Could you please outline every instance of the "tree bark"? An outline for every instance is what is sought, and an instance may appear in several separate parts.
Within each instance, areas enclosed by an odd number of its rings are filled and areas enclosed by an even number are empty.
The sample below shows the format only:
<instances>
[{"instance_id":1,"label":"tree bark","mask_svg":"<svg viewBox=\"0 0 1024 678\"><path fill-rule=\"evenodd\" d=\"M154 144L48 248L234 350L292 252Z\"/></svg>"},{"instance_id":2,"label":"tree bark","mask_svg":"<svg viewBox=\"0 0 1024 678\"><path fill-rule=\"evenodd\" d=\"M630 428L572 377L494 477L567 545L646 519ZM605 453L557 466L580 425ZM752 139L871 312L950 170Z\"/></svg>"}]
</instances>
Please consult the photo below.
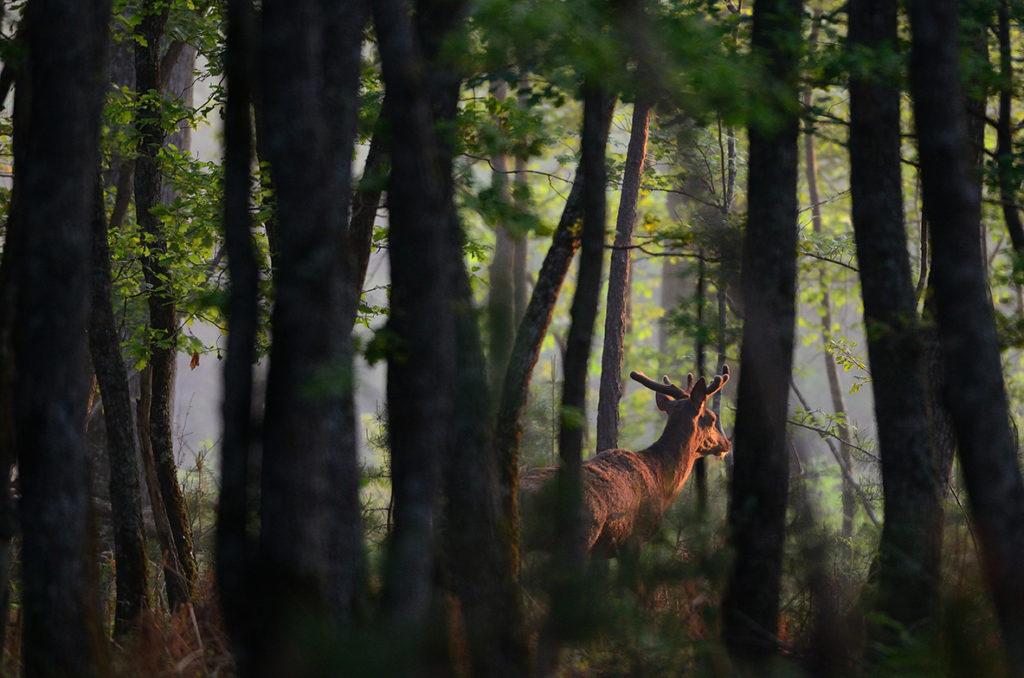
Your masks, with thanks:
<instances>
[{"instance_id":1,"label":"tree bark","mask_svg":"<svg viewBox=\"0 0 1024 678\"><path fill-rule=\"evenodd\" d=\"M290 655L302 656L306 672L328 671L315 640L288 622L298 614L320 629L335 621L345 627L354 624L363 589L364 566L353 399L354 383L351 331L355 316L354 259L348 240L348 213L358 97L359 57L368 5L364 2L277 1L263 3L260 52L262 109L265 150L275 191L278 250L274 256L276 297L271 319L273 336L264 415L259 546L262 641L256 670L269 674L292 671Z\"/></svg>"},{"instance_id":2,"label":"tree bark","mask_svg":"<svg viewBox=\"0 0 1024 678\"><path fill-rule=\"evenodd\" d=\"M434 577L437 544L434 526L438 514L442 459L450 441L448 427L454 413L452 398L456 368L452 281L446 260L451 216L437 141L434 135L432 103L423 85L428 76L405 2L401 0L376 0L373 4L375 24L380 47L384 79L392 105L390 109L393 147L391 176L388 187L392 286L388 330L396 342L396 353L390 355L387 388L394 505L394 530L388 552L385 605L388 617L419 636L435 598Z\"/></svg>"},{"instance_id":3,"label":"tree bark","mask_svg":"<svg viewBox=\"0 0 1024 678\"><path fill-rule=\"evenodd\" d=\"M27 61L18 83L15 143L15 179L19 198L17 259L14 263L15 309L13 336L15 363L13 403L21 496L22 558L22 657L26 676L99 676L107 673L91 553L83 405L86 401L86 324L88 313L88 288L81 283L89 274L89 222L98 152L103 75L110 5L102 1L71 3L34 0L26 5L24 21L33 27L26 38Z\"/></svg>"},{"instance_id":4,"label":"tree bark","mask_svg":"<svg viewBox=\"0 0 1024 678\"><path fill-rule=\"evenodd\" d=\"M1012 110L1013 76L1012 48L1010 34L1009 0L999 0L998 11L999 73L1000 79L998 103L996 165L997 169L1001 206L1006 226L1013 248L1018 256L1024 256L1024 230L1017 203L1017 191L1020 181L1014 179L1015 154L1013 148L1013 129L1011 117Z\"/></svg>"},{"instance_id":5,"label":"tree bark","mask_svg":"<svg viewBox=\"0 0 1024 678\"><path fill-rule=\"evenodd\" d=\"M925 210L932 233L935 297L947 384L946 395L959 446L959 453L984 567L1011 666L1019 673L1024 661L1024 582L1016 571L1016 564L1024 561L1024 489L1016 456L1016 443L1010 429L997 340L980 247L980 207L973 174L965 158L966 126L962 109L947 102L961 100L957 46L957 3L952 0L915 0L911 4L911 86L921 166Z\"/></svg>"},{"instance_id":6,"label":"tree bark","mask_svg":"<svg viewBox=\"0 0 1024 678\"><path fill-rule=\"evenodd\" d=\"M133 629L141 613L149 608L147 575L148 563L144 538L138 467L140 457L135 420L129 393L127 372L121 353L112 304L112 277L102 182L97 174L93 195L91 244L90 307L88 334L90 352L103 403L108 452L110 497L114 528L116 575L116 600L114 624L114 636L123 636Z\"/></svg>"},{"instance_id":7,"label":"tree bark","mask_svg":"<svg viewBox=\"0 0 1024 678\"><path fill-rule=\"evenodd\" d=\"M523 428L523 415L526 408L532 371L537 361L542 343L548 328L556 301L573 256L580 245L580 236L577 225L581 215L584 180L579 168L576 179L567 199L547 253L540 269L534 289L520 323L504 380L495 425L495 447L498 460L503 528L512 535L511 542L515 550L514 569L518 573L519 520L517 503L518 471L518 450ZM604 112L603 123L606 137L610 126L614 105L612 101Z\"/></svg>"},{"instance_id":8,"label":"tree bark","mask_svg":"<svg viewBox=\"0 0 1024 678\"><path fill-rule=\"evenodd\" d=\"M176 308L169 267L160 261L160 255L168 249L159 220L153 211L160 199L162 181L158 158L164 135L161 127L159 102L152 98L160 94L159 46L167 16L167 7L160 9L153 0L144 5L138 30L142 43L135 45L136 90L150 98L139 107L136 120L139 144L134 181L137 222L147 237L150 254L143 258L143 272L149 293L147 298L150 317L150 355L152 394L151 411L149 415L150 435L161 494L174 539L178 558L177 567L185 578L189 599L195 595L198 577L190 524L178 479L174 451L172 424L177 327Z\"/></svg>"},{"instance_id":9,"label":"tree bark","mask_svg":"<svg viewBox=\"0 0 1024 678\"><path fill-rule=\"evenodd\" d=\"M795 46L801 43L800 23L802 3L798 0L759 0L754 6L752 52L764 60L773 92L780 96L769 121L750 126L747 232L743 244L742 292L745 312L734 455L734 470L728 517L736 556L723 604L724 635L729 652L740 664L761 665L776 652L781 569L788 480L788 451L786 445L787 398L791 371L795 310L797 207L796 203L798 131Z\"/></svg>"},{"instance_id":10,"label":"tree bark","mask_svg":"<svg viewBox=\"0 0 1024 678\"><path fill-rule=\"evenodd\" d=\"M515 295L514 262L516 242L512 229L513 225L501 221L494 226L495 245L489 271L490 289L487 310L489 345L488 366L489 382L496 385L504 376L515 338ZM503 206L498 213L505 213L512 200L508 177L508 155L502 152L491 157L493 198ZM503 80L492 84L492 95L502 102L507 97L508 85Z\"/></svg>"},{"instance_id":11,"label":"tree bark","mask_svg":"<svg viewBox=\"0 0 1024 678\"><path fill-rule=\"evenodd\" d=\"M538 673L545 676L555 674L561 645L581 623L579 613L587 608L581 597L584 593L582 584L588 551L579 509L581 501L581 471L586 412L587 369L600 296L606 212L606 187L605 160L607 133L603 116L614 100L597 85L583 84L584 105L580 168L583 181L583 223L579 275L571 309L571 323L566 343L559 443L558 504L555 518L559 543L555 556L558 563L551 591L551 608L538 647Z\"/></svg>"},{"instance_id":12,"label":"tree bark","mask_svg":"<svg viewBox=\"0 0 1024 678\"><path fill-rule=\"evenodd\" d=\"M190 601L188 582L180 568L177 547L160 490L160 485L150 432L150 417L152 398L152 390L151 367L147 366L139 375L140 385L140 395L135 404L136 424L139 446L150 504L162 556L162 562L168 605L173 610Z\"/></svg>"},{"instance_id":13,"label":"tree bark","mask_svg":"<svg viewBox=\"0 0 1024 678\"><path fill-rule=\"evenodd\" d=\"M849 449L850 435L846 421L847 409L835 359L828 349L832 338L832 310L830 290L823 271L819 271L818 282L821 292L821 325L824 362L833 412L839 419L837 434L840 442L839 451L842 466L850 468L850 454ZM811 207L813 231L817 234L823 233L823 221L818 183L818 165L815 145L816 135L809 127L803 134L804 146L804 167L809 199ZM849 480L842 475L842 520L841 533L846 540L853 537L853 525L857 505L854 491ZM813 104L813 92L809 88L804 94L804 106L809 110ZM817 31L819 24L816 17L811 40L812 46L817 40Z\"/></svg>"},{"instance_id":14,"label":"tree bark","mask_svg":"<svg viewBox=\"0 0 1024 678\"><path fill-rule=\"evenodd\" d=\"M645 162L650 116L650 104L644 99L639 97L634 106L630 136L628 145L616 226L616 232L610 264L597 420L597 450L618 448L619 418L619 405L622 394L622 366L628 299L630 288L630 251L636 220L640 185Z\"/></svg>"},{"instance_id":15,"label":"tree bark","mask_svg":"<svg viewBox=\"0 0 1024 678\"><path fill-rule=\"evenodd\" d=\"M881 461L885 518L881 537L878 611L915 634L937 611L942 521L942 511L931 452L925 398L925 366L903 220L899 87L877 72L850 76L851 105L850 144L852 211L860 274ZM850 7L849 46L893 54L897 49L897 3L893 0L852 0ZM897 643L898 637L881 626L875 630L884 644Z\"/></svg>"},{"instance_id":16,"label":"tree bark","mask_svg":"<svg viewBox=\"0 0 1024 678\"><path fill-rule=\"evenodd\" d=\"M228 6L225 66L228 87L224 128L225 140L224 163L225 168L224 233L230 279L228 318L229 330L224 368L224 392L222 410L224 426L221 450L221 482L217 515L216 568L219 597L240 675L253 675L252 658L257 655L256 612L250 602L255 580L255 545L250 535L256 523L251 507L256 503L251 491L257 480L249 476L257 439L252 408L255 343L259 320L258 299L259 270L254 248L250 213L252 146L250 109L252 100L255 17L251 0L230 0Z\"/></svg>"}]
</instances>

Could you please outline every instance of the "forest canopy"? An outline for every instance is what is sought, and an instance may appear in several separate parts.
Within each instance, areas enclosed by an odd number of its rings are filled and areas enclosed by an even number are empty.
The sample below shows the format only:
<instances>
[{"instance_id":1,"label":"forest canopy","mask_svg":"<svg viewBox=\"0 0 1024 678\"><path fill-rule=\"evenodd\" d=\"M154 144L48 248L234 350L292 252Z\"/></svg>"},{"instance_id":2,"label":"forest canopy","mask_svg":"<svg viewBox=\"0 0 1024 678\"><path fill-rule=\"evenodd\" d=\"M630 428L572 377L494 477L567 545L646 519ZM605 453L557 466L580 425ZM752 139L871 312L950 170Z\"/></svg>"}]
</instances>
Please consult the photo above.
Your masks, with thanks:
<instances>
[{"instance_id":1,"label":"forest canopy","mask_svg":"<svg viewBox=\"0 0 1024 678\"><path fill-rule=\"evenodd\" d=\"M0 674L36 676L176 675L305 676L378 675L1024 675L1024 487L1017 422L1024 413L1024 255L1021 69L1024 5L1012 0L441 0L26 0L0 3L0 495ZM176 410L196 370L212 411L201 441Z\"/></svg>"}]
</instances>

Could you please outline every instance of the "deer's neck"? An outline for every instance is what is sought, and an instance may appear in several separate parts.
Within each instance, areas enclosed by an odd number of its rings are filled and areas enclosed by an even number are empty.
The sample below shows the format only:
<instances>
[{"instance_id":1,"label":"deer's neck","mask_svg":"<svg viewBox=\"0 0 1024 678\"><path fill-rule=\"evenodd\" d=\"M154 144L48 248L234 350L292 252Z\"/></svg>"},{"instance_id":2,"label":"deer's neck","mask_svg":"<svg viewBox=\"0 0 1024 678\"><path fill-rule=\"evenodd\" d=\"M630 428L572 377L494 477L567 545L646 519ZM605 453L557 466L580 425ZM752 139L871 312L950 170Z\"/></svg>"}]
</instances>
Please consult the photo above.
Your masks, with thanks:
<instances>
[{"instance_id":1,"label":"deer's neck","mask_svg":"<svg viewBox=\"0 0 1024 678\"><path fill-rule=\"evenodd\" d=\"M666 429L660 438L648 448L643 453L661 484L665 505L672 501L684 485L698 456L696 450L695 432L691 426L683 430L673 431Z\"/></svg>"}]
</instances>

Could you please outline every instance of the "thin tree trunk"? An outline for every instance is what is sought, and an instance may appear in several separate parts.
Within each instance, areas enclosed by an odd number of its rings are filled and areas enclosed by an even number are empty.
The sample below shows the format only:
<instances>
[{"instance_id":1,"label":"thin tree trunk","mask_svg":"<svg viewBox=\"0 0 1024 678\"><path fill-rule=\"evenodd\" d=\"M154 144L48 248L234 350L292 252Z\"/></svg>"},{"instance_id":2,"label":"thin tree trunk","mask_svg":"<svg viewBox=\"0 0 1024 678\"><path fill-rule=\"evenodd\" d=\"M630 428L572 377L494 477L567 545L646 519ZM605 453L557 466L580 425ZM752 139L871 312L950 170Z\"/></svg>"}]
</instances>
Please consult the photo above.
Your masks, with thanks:
<instances>
[{"instance_id":1,"label":"thin tree trunk","mask_svg":"<svg viewBox=\"0 0 1024 678\"><path fill-rule=\"evenodd\" d=\"M22 657L25 676L106 676L105 647L95 593L96 573L91 558L88 485L82 404L86 401L88 288L81 282L89 276L89 226L94 178L99 159L100 113L110 5L103 1L72 3L33 0L26 5L23 20L33 27L27 36L25 69L19 75L15 117L15 180L20 206L17 210L17 261L13 261L14 301L13 343L15 360L13 400L19 478L22 543Z\"/></svg>"},{"instance_id":2,"label":"thin tree trunk","mask_svg":"<svg viewBox=\"0 0 1024 678\"><path fill-rule=\"evenodd\" d=\"M538 673L542 676L555 675L561 646L583 622L580 612L586 609L582 584L588 553L580 514L582 453L586 416L587 370L601 286L606 208L605 154L607 135L603 117L614 99L597 86L583 84L584 113L580 168L583 179L583 222L579 277L571 309L571 323L566 343L561 422L559 436L558 504L555 518L560 542L555 555L557 563L551 589L551 608L539 641L538 654Z\"/></svg>"},{"instance_id":3,"label":"thin tree trunk","mask_svg":"<svg viewBox=\"0 0 1024 678\"><path fill-rule=\"evenodd\" d=\"M373 232L378 208L383 190L387 184L390 167L390 158L391 152L388 97L386 91L380 114L375 124L362 175L359 180L353 198L349 229L350 246L356 259L355 268L355 291L360 294L365 281L373 240Z\"/></svg>"},{"instance_id":4,"label":"thin tree trunk","mask_svg":"<svg viewBox=\"0 0 1024 678\"><path fill-rule=\"evenodd\" d=\"M502 221L494 225L495 245L489 272L490 288L487 311L489 339L488 373L490 384L496 384L504 377L515 336L515 292L514 269L515 239L511 231L513 225ZM512 200L508 177L508 156L504 153L498 153L491 158L492 174L492 188L495 198L503 207L511 206ZM502 80L492 85L492 94L500 101L504 101L508 91L507 83ZM508 212L502 208L499 212Z\"/></svg>"},{"instance_id":5,"label":"thin tree trunk","mask_svg":"<svg viewBox=\"0 0 1024 678\"><path fill-rule=\"evenodd\" d=\"M1012 115L1013 76L1012 48L1010 36L1009 0L999 0L998 11L999 72L1000 78L998 105L996 163L1002 211L1007 229L1013 248L1019 256L1024 256L1024 230L1017 204L1017 188L1020 182L1014 179L1014 160Z\"/></svg>"},{"instance_id":6,"label":"thin tree trunk","mask_svg":"<svg viewBox=\"0 0 1024 678\"><path fill-rule=\"evenodd\" d=\"M832 309L830 292L824 271L818 270L818 284L821 290L821 326L824 362L833 412L838 419L837 434L840 441L839 452L844 466L850 468L849 430L846 424L847 409L835 359L828 349L832 339ZM818 166L815 144L816 136L810 127L803 133L804 149L804 167L809 199L811 207L813 231L817 234L823 233L823 222L818 181ZM843 515L841 533L846 540L852 538L857 504L853 488L844 475L842 481L841 501ZM809 110L813 104L813 92L809 88L804 95L804 107ZM818 11L812 31L811 44L816 43L819 24Z\"/></svg>"},{"instance_id":7,"label":"thin tree trunk","mask_svg":"<svg viewBox=\"0 0 1024 678\"><path fill-rule=\"evenodd\" d=\"M742 292L745 312L734 455L734 468L729 515L735 559L723 604L724 636L731 655L741 664L763 665L776 651L788 476L788 451L786 443L787 402L791 371L795 313L797 207L796 202L798 117L780 106L774 110L774 123L768 130L752 124L749 133L749 176L747 230L743 246ZM797 61L793 46L801 43L801 2L797 0L758 0L754 6L752 52L764 59L773 88L789 96L794 108L799 96L794 84Z\"/></svg>"},{"instance_id":8,"label":"thin tree trunk","mask_svg":"<svg viewBox=\"0 0 1024 678\"><path fill-rule=\"evenodd\" d=\"M972 171L965 159L966 126L961 107L946 105L961 98L956 41L958 4L952 0L914 0L911 4L911 86L920 155L925 208L932 234L936 305L947 381L946 395L959 446L959 453L984 568L1012 668L1020 675L1024 664L1024 583L1016 569L1024 559L1024 489L1016 456L1016 442L1011 432L997 340L980 249L980 209Z\"/></svg>"},{"instance_id":9,"label":"thin tree trunk","mask_svg":"<svg viewBox=\"0 0 1024 678\"><path fill-rule=\"evenodd\" d=\"M173 610L190 601L188 582L180 569L177 548L161 492L150 432L150 417L152 397L151 367L147 366L140 374L140 396L135 403L136 423L140 451L149 499L162 556L162 564L169 608Z\"/></svg>"},{"instance_id":10,"label":"thin tree trunk","mask_svg":"<svg viewBox=\"0 0 1024 678\"><path fill-rule=\"evenodd\" d=\"M885 519L881 536L878 611L915 634L937 611L942 519L942 510L930 446L925 397L925 367L904 229L900 145L900 91L878 73L851 78L850 162L853 218L859 265L881 459ZM891 50L897 47L897 3L893 0L852 0L850 7L850 46L878 50ZM884 644L897 643L896 635L881 627L874 630Z\"/></svg>"},{"instance_id":11,"label":"thin tree trunk","mask_svg":"<svg viewBox=\"0 0 1024 678\"><path fill-rule=\"evenodd\" d=\"M512 535L511 542L515 551L514 570L519 573L519 521L517 502L519 444L523 429L523 416L526 408L532 371L537 361L542 343L550 323L555 303L574 254L580 245L580 236L576 226L581 216L584 180L579 168L577 175L564 207L550 247L542 264L534 289L519 326L502 387L500 402L496 417L494 442L498 461L501 498L502 529ZM606 131L610 127L614 103L612 101L604 112L603 124Z\"/></svg>"},{"instance_id":12,"label":"thin tree trunk","mask_svg":"<svg viewBox=\"0 0 1024 678\"><path fill-rule=\"evenodd\" d=\"M110 493L114 530L116 577L115 636L122 636L132 630L140 614L149 607L147 576L147 567L138 470L139 452L137 435L128 384L127 372L122 358L112 305L112 278L106 218L102 185L97 174L93 200L90 290L91 301L88 328L89 347L103 403L108 452Z\"/></svg>"},{"instance_id":13,"label":"thin tree trunk","mask_svg":"<svg viewBox=\"0 0 1024 678\"><path fill-rule=\"evenodd\" d=\"M177 477L172 428L177 325L176 311L170 271L160 260L160 254L167 251L167 243L154 209L160 200L162 182L158 157L163 140L159 103L151 99L140 106L136 120L139 142L134 181L137 221L149 240L150 254L143 258L143 272L149 291L148 300L151 333L149 356L151 368L152 399L149 417L151 443L157 471L160 491L174 538L179 561L176 565L186 580L189 597L194 596L198 582L198 570L193 549L193 540L184 500ZM138 32L143 44L136 44L136 89L152 97L160 94L159 45L167 15L167 8L158 9L151 0L143 8Z\"/></svg>"},{"instance_id":14,"label":"thin tree trunk","mask_svg":"<svg viewBox=\"0 0 1024 678\"><path fill-rule=\"evenodd\" d=\"M616 232L610 264L597 421L597 450L618 448L619 420L619 405L622 394L622 365L628 301L630 289L630 251L637 215L640 184L645 162L650 116L650 104L644 99L639 97L634 106L616 225Z\"/></svg>"}]
</instances>

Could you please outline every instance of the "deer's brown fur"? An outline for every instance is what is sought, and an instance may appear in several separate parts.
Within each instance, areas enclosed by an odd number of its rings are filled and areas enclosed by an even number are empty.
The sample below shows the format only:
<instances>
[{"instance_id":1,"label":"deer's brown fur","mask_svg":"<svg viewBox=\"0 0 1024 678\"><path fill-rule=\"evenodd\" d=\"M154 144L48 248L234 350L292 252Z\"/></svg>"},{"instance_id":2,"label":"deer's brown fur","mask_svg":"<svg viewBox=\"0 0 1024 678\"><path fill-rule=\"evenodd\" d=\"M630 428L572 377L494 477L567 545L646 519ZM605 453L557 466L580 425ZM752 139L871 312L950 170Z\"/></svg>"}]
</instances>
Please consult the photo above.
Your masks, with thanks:
<instances>
[{"instance_id":1,"label":"deer's brown fur","mask_svg":"<svg viewBox=\"0 0 1024 678\"><path fill-rule=\"evenodd\" d=\"M605 450L584 462L582 468L582 504L583 532L588 552L595 557L614 557L624 546L641 544L653 537L660 528L665 511L683 487L697 458L708 455L724 456L730 449L730 443L717 426L715 413L707 405L707 399L729 380L729 367L723 366L722 373L708 385L703 377L695 383L689 374L686 390L672 384L666 376L663 383L656 382L637 372L630 373L632 378L657 392L657 405L669 415L666 427L658 440L645 449L636 452L624 449ZM557 487L557 468L549 467L524 470L520 476L519 498L523 525L523 550L551 550L555 542L554 518Z\"/></svg>"}]
</instances>

